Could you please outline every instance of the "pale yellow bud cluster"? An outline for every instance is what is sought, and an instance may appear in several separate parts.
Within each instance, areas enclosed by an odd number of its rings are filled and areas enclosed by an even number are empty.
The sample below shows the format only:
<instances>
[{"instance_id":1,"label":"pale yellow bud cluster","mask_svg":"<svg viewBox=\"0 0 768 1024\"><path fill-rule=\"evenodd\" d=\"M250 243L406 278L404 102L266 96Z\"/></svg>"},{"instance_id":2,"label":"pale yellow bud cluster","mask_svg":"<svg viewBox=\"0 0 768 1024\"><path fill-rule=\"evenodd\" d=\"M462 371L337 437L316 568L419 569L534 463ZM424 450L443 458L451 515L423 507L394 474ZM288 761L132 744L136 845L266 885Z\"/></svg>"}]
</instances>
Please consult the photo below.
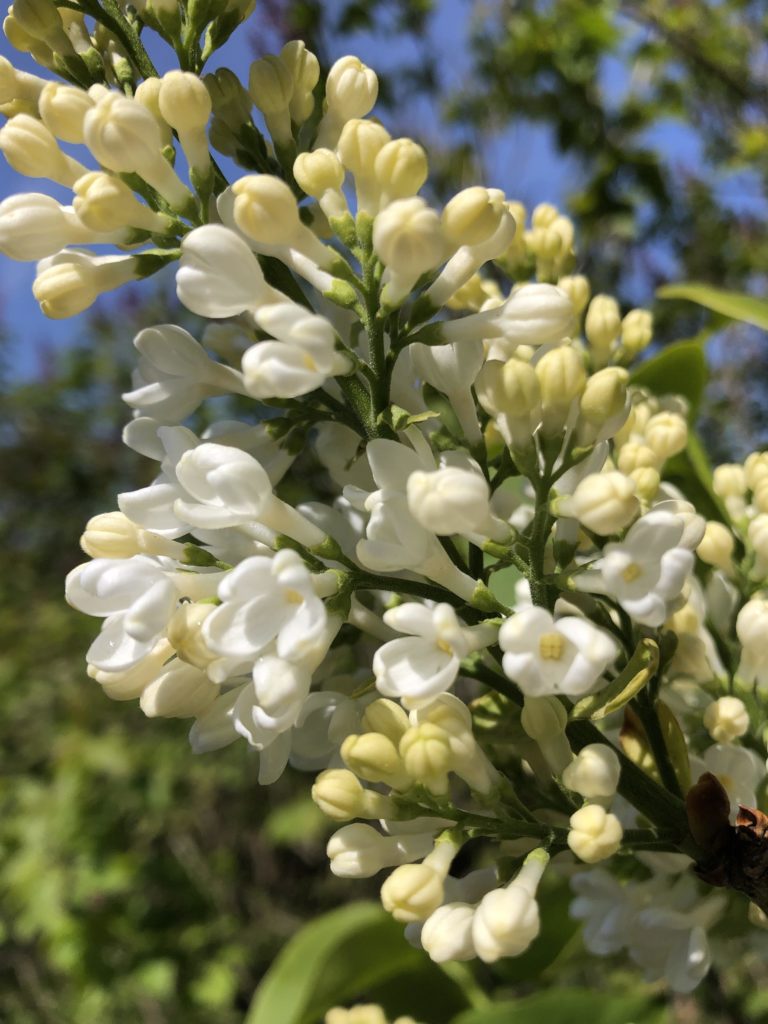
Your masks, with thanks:
<instances>
[{"instance_id":1,"label":"pale yellow bud cluster","mask_svg":"<svg viewBox=\"0 0 768 1024\"><path fill-rule=\"evenodd\" d=\"M317 146L332 148L337 144L345 124L351 120L363 118L372 110L378 95L378 80L375 72L353 56L344 56L334 63L327 76L323 117L318 128Z\"/></svg>"},{"instance_id":2,"label":"pale yellow bud cluster","mask_svg":"<svg viewBox=\"0 0 768 1024\"><path fill-rule=\"evenodd\" d=\"M743 465L736 463L718 465L713 471L713 488L727 514L733 532L719 524L710 524L712 537L720 537L720 547L717 552L711 552L704 541L704 552L700 546L699 553L703 560L727 571L732 572L736 538L740 541L746 551L747 558L742 566L752 580L761 583L768 578L768 452L756 451L747 456ZM727 551L725 547L726 541L723 532L727 533L731 543ZM720 561L713 560L715 553L720 554Z\"/></svg>"},{"instance_id":3,"label":"pale yellow bud cluster","mask_svg":"<svg viewBox=\"0 0 768 1024\"><path fill-rule=\"evenodd\" d=\"M618 469L626 474L635 482L638 494L647 502L652 501L657 492L665 464L670 459L684 451L688 442L688 426L684 400L669 396L662 401L635 388L630 388L630 407L625 422L616 433L614 458Z\"/></svg>"},{"instance_id":4,"label":"pale yellow bud cluster","mask_svg":"<svg viewBox=\"0 0 768 1024\"><path fill-rule=\"evenodd\" d=\"M325 1016L324 1024L390 1024L386 1014L380 1006L373 1004L361 1004L349 1009L338 1007L331 1009ZM400 1016L391 1024L418 1024L413 1018Z\"/></svg>"},{"instance_id":5,"label":"pale yellow bud cluster","mask_svg":"<svg viewBox=\"0 0 768 1024\"><path fill-rule=\"evenodd\" d=\"M598 368L613 362L629 362L648 346L652 338L653 322L651 313L643 309L632 309L622 318L618 302L611 295L599 294L592 298L587 307L584 323L584 332L588 345L593 365ZM586 305L585 291L582 285L576 286L569 284L570 288L577 292L580 304Z\"/></svg>"},{"instance_id":6,"label":"pale yellow bud cluster","mask_svg":"<svg viewBox=\"0 0 768 1024\"><path fill-rule=\"evenodd\" d=\"M319 79L320 69L316 56L300 41L291 41L285 44L278 55L269 55L254 62L249 72L249 93L254 104L263 114L267 127L276 145L280 147L287 145L293 139L293 126L302 125L312 113L314 106L313 91Z\"/></svg>"},{"instance_id":7,"label":"pale yellow bud cluster","mask_svg":"<svg viewBox=\"0 0 768 1024\"><path fill-rule=\"evenodd\" d=\"M542 203L535 207L531 216L531 228L525 232L525 242L528 250L535 258L536 276L539 280L554 281L563 274L573 260L574 226L572 221L558 211L556 207L548 203Z\"/></svg>"}]
</instances>

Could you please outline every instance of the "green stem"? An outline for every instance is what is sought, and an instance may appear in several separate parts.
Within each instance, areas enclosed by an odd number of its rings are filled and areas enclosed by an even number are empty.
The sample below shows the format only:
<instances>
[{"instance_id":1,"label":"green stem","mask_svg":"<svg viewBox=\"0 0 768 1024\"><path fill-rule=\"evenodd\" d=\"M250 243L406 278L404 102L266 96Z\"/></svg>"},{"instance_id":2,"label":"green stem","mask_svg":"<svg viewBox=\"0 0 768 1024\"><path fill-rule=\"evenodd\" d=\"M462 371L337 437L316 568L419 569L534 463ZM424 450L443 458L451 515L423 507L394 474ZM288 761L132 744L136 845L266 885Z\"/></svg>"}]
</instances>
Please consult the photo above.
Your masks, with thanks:
<instances>
[{"instance_id":1,"label":"green stem","mask_svg":"<svg viewBox=\"0 0 768 1024\"><path fill-rule=\"evenodd\" d=\"M678 777L671 760L656 711L654 706L644 699L635 699L632 705L637 713L645 730L658 771L662 781L667 790L679 798L683 796Z\"/></svg>"},{"instance_id":2,"label":"green stem","mask_svg":"<svg viewBox=\"0 0 768 1024\"><path fill-rule=\"evenodd\" d=\"M537 503L529 540L529 570L528 575L533 605L553 610L556 597L556 591L546 583L544 570L545 548L551 529L552 519L548 507L548 498L549 486L547 481L542 481L537 490Z\"/></svg>"}]
</instances>

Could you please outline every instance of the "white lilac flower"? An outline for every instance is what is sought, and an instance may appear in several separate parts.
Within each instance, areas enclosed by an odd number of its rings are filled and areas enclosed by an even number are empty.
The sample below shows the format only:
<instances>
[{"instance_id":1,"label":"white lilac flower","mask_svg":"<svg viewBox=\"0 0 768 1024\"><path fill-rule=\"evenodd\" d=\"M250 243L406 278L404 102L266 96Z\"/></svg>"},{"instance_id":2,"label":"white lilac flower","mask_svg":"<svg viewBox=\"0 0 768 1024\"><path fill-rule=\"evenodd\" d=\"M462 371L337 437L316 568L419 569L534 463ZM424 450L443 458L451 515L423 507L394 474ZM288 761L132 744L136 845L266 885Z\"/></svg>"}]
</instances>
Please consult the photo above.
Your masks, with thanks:
<instances>
[{"instance_id":1,"label":"white lilac flower","mask_svg":"<svg viewBox=\"0 0 768 1024\"><path fill-rule=\"evenodd\" d=\"M258 657L270 644L275 643L278 657L297 661L306 656L323 637L327 621L325 606L316 592L314 579L296 553L287 549L278 552L273 558L255 556L244 561L224 576L218 594L222 604L204 621L203 636L211 650L223 656L245 660Z\"/></svg>"},{"instance_id":2,"label":"white lilac flower","mask_svg":"<svg viewBox=\"0 0 768 1024\"><path fill-rule=\"evenodd\" d=\"M461 660L470 653L494 643L497 630L490 626L466 626L460 622L453 608L447 604L439 604L432 609L418 603L405 603L384 613L384 623L397 630L411 635L390 641L379 648L374 657L373 666L377 689L387 697L405 697L411 700L430 700L451 687L459 672Z\"/></svg>"},{"instance_id":3,"label":"white lilac flower","mask_svg":"<svg viewBox=\"0 0 768 1024\"><path fill-rule=\"evenodd\" d=\"M504 652L503 667L507 676L518 685L524 694L532 697L551 695L581 696L591 690L618 655L618 646L615 640L586 619L572 616L556 619L545 609L534 607L523 610L504 621L499 632L499 644Z\"/></svg>"},{"instance_id":4,"label":"white lilac flower","mask_svg":"<svg viewBox=\"0 0 768 1024\"><path fill-rule=\"evenodd\" d=\"M685 525L680 517L666 511L652 511L639 519L629 530L623 541L607 544L594 568L574 576L577 588L588 591L608 594L616 599L630 616L641 625L660 627L668 616L671 604L679 598L693 569L695 559L691 550L681 544Z\"/></svg>"},{"instance_id":5,"label":"white lilac flower","mask_svg":"<svg viewBox=\"0 0 768 1024\"><path fill-rule=\"evenodd\" d=\"M472 939L477 954L485 963L492 963L504 956L515 956L523 954L540 932L540 916L535 894L549 859L545 851L538 849L529 854L516 878L505 888L491 891L483 897L474 913L472 924Z\"/></svg>"},{"instance_id":6,"label":"white lilac flower","mask_svg":"<svg viewBox=\"0 0 768 1024\"><path fill-rule=\"evenodd\" d=\"M212 360L198 342L186 331L174 325L166 324L142 330L133 341L140 356L133 380L133 389L123 395L123 401L143 414L165 423L178 423L192 413L204 399L213 395L244 392L241 373Z\"/></svg>"},{"instance_id":7,"label":"white lilac flower","mask_svg":"<svg viewBox=\"0 0 768 1024\"><path fill-rule=\"evenodd\" d=\"M106 672L121 672L131 668L152 651L164 632L180 598L187 597L198 599L212 596L221 573L176 572L176 564L170 560L138 555L131 558L119 559L100 558L74 568L69 574L66 583L66 598L72 606L88 614L105 618L103 629L89 649L86 660L95 667Z\"/></svg>"},{"instance_id":8,"label":"white lilac flower","mask_svg":"<svg viewBox=\"0 0 768 1024\"><path fill-rule=\"evenodd\" d=\"M768 690L768 645L765 640L768 633L768 601L763 597L757 596L748 601L740 610L736 620L736 633L742 645L742 651L738 671L739 677L746 683L756 683L761 690Z\"/></svg>"}]
</instances>

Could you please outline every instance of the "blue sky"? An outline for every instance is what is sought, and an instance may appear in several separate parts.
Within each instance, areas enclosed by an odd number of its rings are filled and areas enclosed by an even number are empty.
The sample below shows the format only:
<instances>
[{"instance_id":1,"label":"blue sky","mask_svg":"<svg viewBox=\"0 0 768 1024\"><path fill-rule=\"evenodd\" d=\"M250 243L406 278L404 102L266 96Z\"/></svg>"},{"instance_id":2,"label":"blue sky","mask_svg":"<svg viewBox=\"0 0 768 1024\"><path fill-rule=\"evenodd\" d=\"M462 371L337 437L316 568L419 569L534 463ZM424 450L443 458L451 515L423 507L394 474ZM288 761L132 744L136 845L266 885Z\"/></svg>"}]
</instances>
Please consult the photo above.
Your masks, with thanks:
<instances>
[{"instance_id":1,"label":"blue sky","mask_svg":"<svg viewBox=\"0 0 768 1024\"><path fill-rule=\"evenodd\" d=\"M568 192L581 175L577 163L558 154L548 127L519 120L498 136L487 152L488 185L503 188L511 198L520 199L530 208L545 200L566 207ZM449 0L438 4L429 24L428 36L424 41L382 32L377 35L361 33L325 41L330 60L352 51L372 66L384 72L407 58L418 58L420 45L430 46L446 57L439 63L443 91L458 90L471 69L467 51L469 4L465 0ZM31 294L34 265L17 263L0 256L0 312L11 333L7 364L15 377L34 376L43 368L52 351L81 336L87 315L64 321L51 321L42 316ZM658 124L648 142L667 154L678 170L698 167L702 161L695 133L678 123ZM252 19L210 62L209 71L226 64L245 78L252 57L262 55L253 45L260 30L259 5ZM433 106L423 97L396 113L396 131L413 135L429 149L429 143L441 130ZM65 202L69 201L69 193L44 181L25 178L15 173L0 156L0 196L21 191L52 191ZM600 70L599 82L608 97L628 87L628 72L619 59L608 59ZM0 52L18 66L46 76L26 55L17 54L0 34ZM170 50L156 39L152 54L161 70L171 67ZM280 46L280 39L267 35L262 44L262 53ZM733 194L738 197L748 193L737 186ZM82 162L90 163L87 153Z\"/></svg>"}]
</instances>

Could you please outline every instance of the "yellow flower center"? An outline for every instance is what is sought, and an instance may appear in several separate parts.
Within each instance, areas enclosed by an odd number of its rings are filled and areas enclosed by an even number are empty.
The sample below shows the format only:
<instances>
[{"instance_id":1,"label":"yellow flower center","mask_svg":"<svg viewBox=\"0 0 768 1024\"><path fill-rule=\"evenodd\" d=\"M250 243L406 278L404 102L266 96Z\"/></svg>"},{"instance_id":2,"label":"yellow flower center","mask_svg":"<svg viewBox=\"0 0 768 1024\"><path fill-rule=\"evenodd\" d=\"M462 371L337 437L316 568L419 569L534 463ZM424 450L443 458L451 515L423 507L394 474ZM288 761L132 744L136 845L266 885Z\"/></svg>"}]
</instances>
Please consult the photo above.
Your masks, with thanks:
<instances>
[{"instance_id":1,"label":"yellow flower center","mask_svg":"<svg viewBox=\"0 0 768 1024\"><path fill-rule=\"evenodd\" d=\"M563 636L556 632L550 632L542 635L539 640L539 653L541 658L545 660L560 660L563 654L565 647L565 640Z\"/></svg>"},{"instance_id":2,"label":"yellow flower center","mask_svg":"<svg viewBox=\"0 0 768 1024\"><path fill-rule=\"evenodd\" d=\"M283 598L286 603L293 604L299 604L303 603L304 599L303 595L296 590L290 588L283 591Z\"/></svg>"},{"instance_id":3,"label":"yellow flower center","mask_svg":"<svg viewBox=\"0 0 768 1024\"><path fill-rule=\"evenodd\" d=\"M636 580L642 573L641 567L637 563L632 562L622 571L622 577L626 583L630 583Z\"/></svg>"}]
</instances>

